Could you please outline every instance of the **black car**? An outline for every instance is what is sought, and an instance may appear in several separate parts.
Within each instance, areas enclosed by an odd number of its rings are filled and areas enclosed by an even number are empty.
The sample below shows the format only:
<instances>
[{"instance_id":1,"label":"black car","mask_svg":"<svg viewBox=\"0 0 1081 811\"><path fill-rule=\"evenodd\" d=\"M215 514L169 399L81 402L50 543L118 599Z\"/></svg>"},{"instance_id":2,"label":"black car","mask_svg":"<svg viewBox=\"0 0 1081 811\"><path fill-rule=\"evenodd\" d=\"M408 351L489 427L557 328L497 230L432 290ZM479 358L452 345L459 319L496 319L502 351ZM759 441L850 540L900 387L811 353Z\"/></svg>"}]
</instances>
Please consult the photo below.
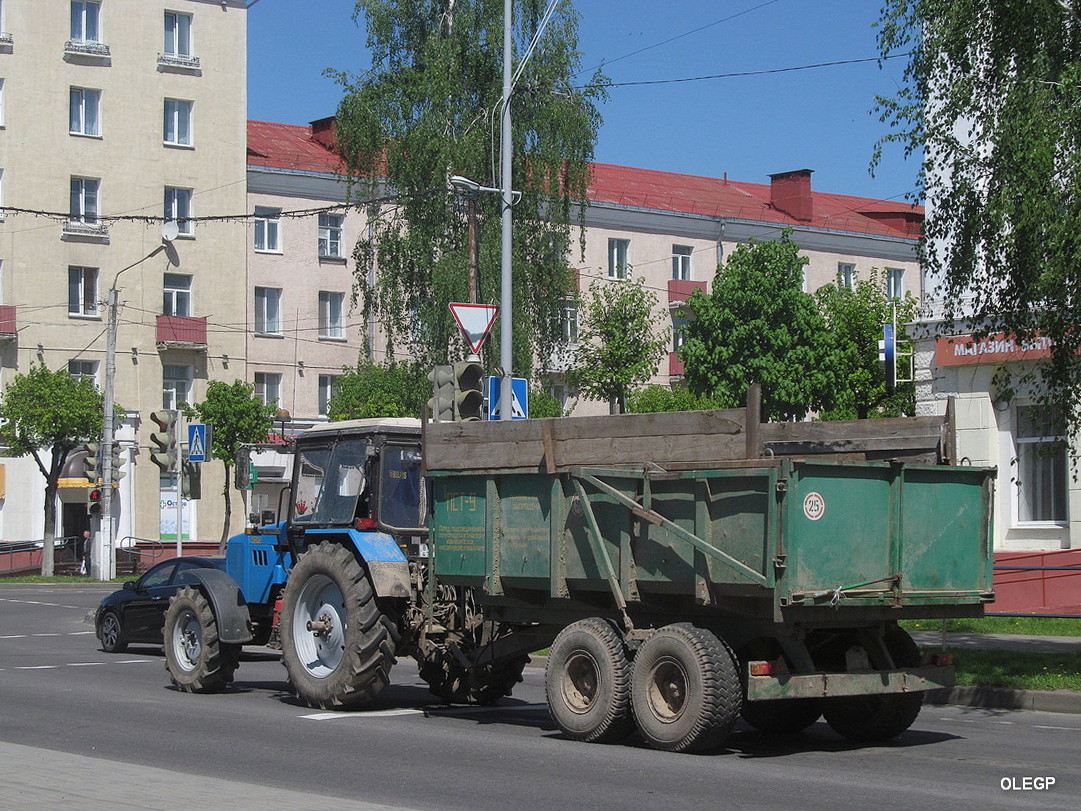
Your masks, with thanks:
<instances>
[{"instance_id":1,"label":"black car","mask_svg":"<svg viewBox=\"0 0 1081 811\"><path fill-rule=\"evenodd\" d=\"M170 598L183 586L196 582L187 572L197 568L225 569L225 558L188 556L167 560L152 567L137 580L125 583L123 588L102 598L96 614L96 633L105 652L123 652L130 643L163 644L164 617Z\"/></svg>"}]
</instances>

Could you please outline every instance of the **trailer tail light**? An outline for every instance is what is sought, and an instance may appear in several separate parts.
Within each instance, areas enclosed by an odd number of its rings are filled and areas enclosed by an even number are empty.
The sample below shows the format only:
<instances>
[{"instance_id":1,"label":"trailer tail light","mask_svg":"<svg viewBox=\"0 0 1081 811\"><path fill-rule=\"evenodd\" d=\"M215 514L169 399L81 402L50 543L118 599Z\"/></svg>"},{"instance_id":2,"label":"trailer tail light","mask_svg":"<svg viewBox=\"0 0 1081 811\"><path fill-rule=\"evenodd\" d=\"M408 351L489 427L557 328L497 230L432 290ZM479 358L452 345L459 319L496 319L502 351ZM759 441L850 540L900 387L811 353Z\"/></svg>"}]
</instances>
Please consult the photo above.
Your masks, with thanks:
<instances>
[{"instance_id":1,"label":"trailer tail light","mask_svg":"<svg viewBox=\"0 0 1081 811\"><path fill-rule=\"evenodd\" d=\"M355 529L359 531L373 531L378 528L376 520L372 518L356 518L354 524Z\"/></svg>"},{"instance_id":2,"label":"trailer tail light","mask_svg":"<svg viewBox=\"0 0 1081 811\"><path fill-rule=\"evenodd\" d=\"M776 671L775 662L757 661L750 663L749 671L751 676L774 676Z\"/></svg>"},{"instance_id":3,"label":"trailer tail light","mask_svg":"<svg viewBox=\"0 0 1081 811\"><path fill-rule=\"evenodd\" d=\"M923 656L923 665L937 666L941 667L953 665L953 653L928 653Z\"/></svg>"}]
</instances>

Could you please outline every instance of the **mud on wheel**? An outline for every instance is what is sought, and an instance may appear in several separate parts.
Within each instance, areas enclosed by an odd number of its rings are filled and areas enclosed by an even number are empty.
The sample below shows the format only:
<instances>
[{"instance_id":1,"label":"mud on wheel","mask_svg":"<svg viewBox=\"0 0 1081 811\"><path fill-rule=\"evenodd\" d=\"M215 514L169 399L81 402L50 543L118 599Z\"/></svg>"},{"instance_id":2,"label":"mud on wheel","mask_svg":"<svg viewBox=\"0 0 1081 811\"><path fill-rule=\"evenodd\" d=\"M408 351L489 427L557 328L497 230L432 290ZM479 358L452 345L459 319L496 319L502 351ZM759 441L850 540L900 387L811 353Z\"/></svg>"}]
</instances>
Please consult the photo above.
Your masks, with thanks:
<instances>
[{"instance_id":1,"label":"mud on wheel","mask_svg":"<svg viewBox=\"0 0 1081 811\"><path fill-rule=\"evenodd\" d=\"M283 661L291 684L300 699L313 707L336 709L358 706L371 700L389 681L389 673L395 659L398 630L393 617L383 613L365 571L351 552L341 544L326 541L310 548L301 556L292 570L283 598L280 628Z\"/></svg>"},{"instance_id":2,"label":"mud on wheel","mask_svg":"<svg viewBox=\"0 0 1081 811\"><path fill-rule=\"evenodd\" d=\"M217 620L207 599L198 589L183 586L171 599L165 618L163 637L166 667L176 688L186 692L205 693L222 691L232 680L238 665L241 645L221 642L219 638Z\"/></svg>"}]
</instances>

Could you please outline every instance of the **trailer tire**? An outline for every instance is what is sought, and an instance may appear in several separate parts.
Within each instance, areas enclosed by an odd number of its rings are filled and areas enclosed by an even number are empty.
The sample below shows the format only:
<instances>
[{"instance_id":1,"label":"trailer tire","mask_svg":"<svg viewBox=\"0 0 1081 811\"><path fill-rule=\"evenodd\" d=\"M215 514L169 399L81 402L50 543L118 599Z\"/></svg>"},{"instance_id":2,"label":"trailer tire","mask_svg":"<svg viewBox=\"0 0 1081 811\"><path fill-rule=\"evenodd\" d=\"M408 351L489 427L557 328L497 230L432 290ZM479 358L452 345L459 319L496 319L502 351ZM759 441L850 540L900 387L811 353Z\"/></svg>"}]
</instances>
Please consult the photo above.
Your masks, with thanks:
<instances>
[{"instance_id":1,"label":"trailer tire","mask_svg":"<svg viewBox=\"0 0 1081 811\"><path fill-rule=\"evenodd\" d=\"M631 666L622 637L611 624L599 618L588 618L569 625L560 632L551 646L546 672L545 685L550 714L562 732L573 740L597 743L609 743L621 740L633 732L635 724L631 709L630 687Z\"/></svg>"},{"instance_id":2,"label":"trailer tire","mask_svg":"<svg viewBox=\"0 0 1081 811\"><path fill-rule=\"evenodd\" d=\"M783 699L770 701L744 702L742 709L742 716L744 721L763 733L782 735L799 733L814 724L822 716L822 702L818 699Z\"/></svg>"},{"instance_id":3,"label":"trailer tire","mask_svg":"<svg viewBox=\"0 0 1081 811\"><path fill-rule=\"evenodd\" d=\"M742 690L735 657L728 645L710 631L685 623L677 623L659 629L643 643L635 655L631 677L632 707L639 731L653 748L674 752L705 753L720 749L741 714Z\"/></svg>"},{"instance_id":4,"label":"trailer tire","mask_svg":"<svg viewBox=\"0 0 1081 811\"><path fill-rule=\"evenodd\" d=\"M171 599L165 617L163 638L166 666L173 684L181 691L195 693L221 692L232 681L239 662L240 644L220 642L217 620L210 603L202 592L192 587L182 587Z\"/></svg>"},{"instance_id":5,"label":"trailer tire","mask_svg":"<svg viewBox=\"0 0 1081 811\"><path fill-rule=\"evenodd\" d=\"M389 681L389 672L395 660L396 625L393 619L382 612L367 574L353 554L341 544L325 541L311 547L300 556L290 575L283 597L280 625L282 660L296 695L310 706L325 709L343 709L368 703ZM321 623L318 628L310 628L309 623Z\"/></svg>"},{"instance_id":6,"label":"trailer tire","mask_svg":"<svg viewBox=\"0 0 1081 811\"><path fill-rule=\"evenodd\" d=\"M488 705L512 693L514 687L521 682L524 669L531 659L527 656L519 656L503 662L480 666L472 670L466 669L455 660L447 650L441 650L437 660L427 660L420 663L419 674L428 685L431 692L443 701L453 703Z\"/></svg>"},{"instance_id":7,"label":"trailer tire","mask_svg":"<svg viewBox=\"0 0 1081 811\"><path fill-rule=\"evenodd\" d=\"M907 730L914 722L920 711L923 700L923 692L915 692L848 697L840 697L826 700L824 704L824 716L832 729L847 739L860 742L876 742L892 739ZM906 631L897 627L892 627L886 631L884 643L896 667L914 667L919 665L921 660L919 648Z\"/></svg>"}]
</instances>

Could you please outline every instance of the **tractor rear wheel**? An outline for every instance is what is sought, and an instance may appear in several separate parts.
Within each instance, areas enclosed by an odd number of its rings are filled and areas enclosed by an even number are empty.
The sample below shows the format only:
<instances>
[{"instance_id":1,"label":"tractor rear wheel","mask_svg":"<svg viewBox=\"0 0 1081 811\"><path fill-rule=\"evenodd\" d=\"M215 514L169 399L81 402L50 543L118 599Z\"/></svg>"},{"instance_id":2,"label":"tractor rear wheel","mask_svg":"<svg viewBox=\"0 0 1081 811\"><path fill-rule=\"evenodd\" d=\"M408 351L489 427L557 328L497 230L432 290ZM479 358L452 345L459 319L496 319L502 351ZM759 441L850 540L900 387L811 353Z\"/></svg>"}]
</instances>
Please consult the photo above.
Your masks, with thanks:
<instances>
[{"instance_id":1,"label":"tractor rear wheel","mask_svg":"<svg viewBox=\"0 0 1081 811\"><path fill-rule=\"evenodd\" d=\"M291 683L299 698L311 706L326 709L340 709L358 706L368 702L389 682L389 672L395 660L397 628L393 618L382 612L367 574L353 554L341 544L326 541L312 547L300 557L292 571L283 596L280 629L283 661Z\"/></svg>"}]
</instances>

